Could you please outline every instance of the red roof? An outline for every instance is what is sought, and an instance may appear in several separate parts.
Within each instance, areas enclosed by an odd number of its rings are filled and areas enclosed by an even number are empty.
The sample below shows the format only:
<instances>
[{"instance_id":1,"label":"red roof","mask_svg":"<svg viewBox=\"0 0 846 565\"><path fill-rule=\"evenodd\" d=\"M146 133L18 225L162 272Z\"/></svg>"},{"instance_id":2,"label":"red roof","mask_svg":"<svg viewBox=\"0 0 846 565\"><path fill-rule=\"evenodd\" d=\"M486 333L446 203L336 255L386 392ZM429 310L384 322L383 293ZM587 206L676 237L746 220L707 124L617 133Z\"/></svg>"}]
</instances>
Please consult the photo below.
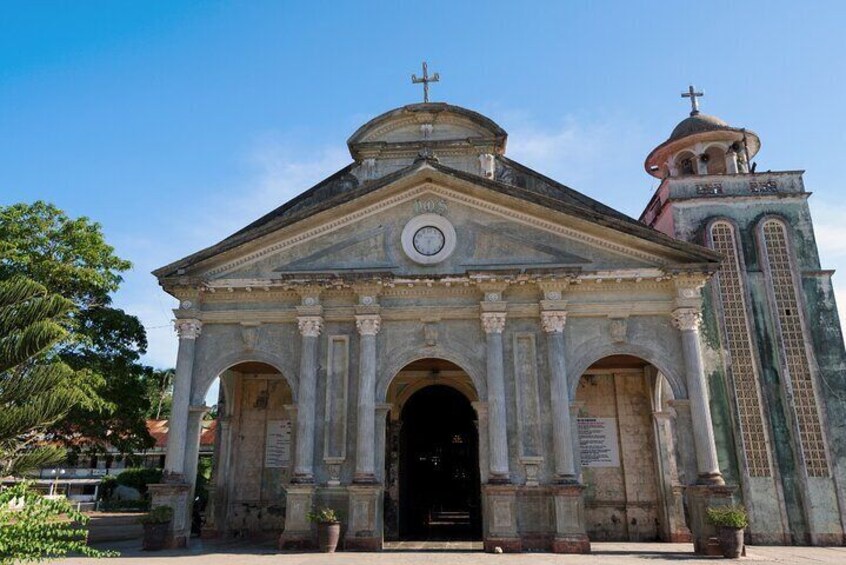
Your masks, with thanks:
<instances>
[{"instance_id":1,"label":"red roof","mask_svg":"<svg viewBox=\"0 0 846 565\"><path fill-rule=\"evenodd\" d=\"M168 427L168 420L152 420L147 420L147 428L149 433L156 441L155 447L164 449L167 445ZM204 420L202 423L203 429L201 434L200 443L203 446L213 446L215 441L217 420Z\"/></svg>"}]
</instances>

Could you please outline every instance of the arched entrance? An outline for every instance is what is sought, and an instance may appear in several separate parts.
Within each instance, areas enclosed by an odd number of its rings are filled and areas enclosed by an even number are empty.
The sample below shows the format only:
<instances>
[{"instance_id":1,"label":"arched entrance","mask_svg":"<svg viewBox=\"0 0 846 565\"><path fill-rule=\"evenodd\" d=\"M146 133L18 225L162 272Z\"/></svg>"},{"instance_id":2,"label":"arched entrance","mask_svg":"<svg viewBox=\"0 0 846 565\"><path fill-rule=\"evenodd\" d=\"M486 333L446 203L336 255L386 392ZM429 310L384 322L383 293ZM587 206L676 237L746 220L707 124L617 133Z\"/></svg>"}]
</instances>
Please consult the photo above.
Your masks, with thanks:
<instances>
[{"instance_id":1,"label":"arched entrance","mask_svg":"<svg viewBox=\"0 0 846 565\"><path fill-rule=\"evenodd\" d=\"M258 535L281 531L283 524L284 508L280 503L284 496L282 488L290 479L292 438L291 433L294 417L292 392L288 382L277 368L264 362L246 361L232 366L220 374L220 398L217 405L217 420L215 446L211 475L207 481L208 501L203 518L204 534L209 536L226 535Z\"/></svg>"},{"instance_id":2,"label":"arched entrance","mask_svg":"<svg viewBox=\"0 0 846 565\"><path fill-rule=\"evenodd\" d=\"M388 400L391 405L391 418L388 425L390 439L386 444L386 538L393 539L434 540L468 540L481 539L481 524L479 442L475 410L471 402L476 400L475 390L467 374L455 364L441 359L423 359L410 364L398 373L389 389Z\"/></svg>"},{"instance_id":3,"label":"arched entrance","mask_svg":"<svg viewBox=\"0 0 846 565\"><path fill-rule=\"evenodd\" d=\"M685 523L680 470L677 462L671 388L666 378L649 362L631 355L611 355L594 362L580 378L575 396L575 403L578 410L579 455L582 479L585 486L585 511L587 532L592 541L689 541L690 535Z\"/></svg>"}]
</instances>

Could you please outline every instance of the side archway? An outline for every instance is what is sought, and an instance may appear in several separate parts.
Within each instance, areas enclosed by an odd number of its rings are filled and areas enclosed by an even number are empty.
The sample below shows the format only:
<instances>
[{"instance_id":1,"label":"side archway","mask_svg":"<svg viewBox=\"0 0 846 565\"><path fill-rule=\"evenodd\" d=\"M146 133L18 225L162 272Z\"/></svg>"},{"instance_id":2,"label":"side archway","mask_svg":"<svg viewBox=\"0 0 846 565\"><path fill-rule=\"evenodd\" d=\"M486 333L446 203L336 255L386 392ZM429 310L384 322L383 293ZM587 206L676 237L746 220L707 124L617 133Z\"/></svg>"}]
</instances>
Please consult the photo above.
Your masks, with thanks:
<instances>
[{"instance_id":1,"label":"side archway","mask_svg":"<svg viewBox=\"0 0 846 565\"><path fill-rule=\"evenodd\" d=\"M272 367L282 375L291 391L294 402L297 402L298 384L295 368L279 355L258 350L231 353L220 357L209 363L208 368L196 375L192 387L192 405L202 404L210 388L215 380L226 371L239 364L252 362L263 363Z\"/></svg>"},{"instance_id":2,"label":"side archway","mask_svg":"<svg viewBox=\"0 0 846 565\"><path fill-rule=\"evenodd\" d=\"M654 351L641 345L629 344L598 343L580 348L581 354L568 363L567 372L570 398L574 398L579 381L583 373L592 365L603 358L615 355L628 355L640 358L652 365L666 378L676 399L688 399L687 389L682 370L669 365Z\"/></svg>"}]
</instances>

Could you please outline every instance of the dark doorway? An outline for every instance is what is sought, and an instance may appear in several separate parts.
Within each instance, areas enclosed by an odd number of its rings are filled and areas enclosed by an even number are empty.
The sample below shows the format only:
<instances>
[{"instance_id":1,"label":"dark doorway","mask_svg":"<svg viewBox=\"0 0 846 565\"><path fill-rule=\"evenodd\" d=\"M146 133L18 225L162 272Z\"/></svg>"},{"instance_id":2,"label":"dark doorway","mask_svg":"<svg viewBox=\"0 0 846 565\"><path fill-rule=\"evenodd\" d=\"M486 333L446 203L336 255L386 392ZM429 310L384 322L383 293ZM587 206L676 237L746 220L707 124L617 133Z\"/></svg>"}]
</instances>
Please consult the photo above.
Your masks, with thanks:
<instances>
[{"instance_id":1,"label":"dark doorway","mask_svg":"<svg viewBox=\"0 0 846 565\"><path fill-rule=\"evenodd\" d=\"M475 422L475 413L469 401L459 392L449 386L433 385L417 391L407 402L402 412L402 425L400 435L400 536L405 539L426 540L468 540L481 538L480 484L478 454L478 435Z\"/></svg>"}]
</instances>

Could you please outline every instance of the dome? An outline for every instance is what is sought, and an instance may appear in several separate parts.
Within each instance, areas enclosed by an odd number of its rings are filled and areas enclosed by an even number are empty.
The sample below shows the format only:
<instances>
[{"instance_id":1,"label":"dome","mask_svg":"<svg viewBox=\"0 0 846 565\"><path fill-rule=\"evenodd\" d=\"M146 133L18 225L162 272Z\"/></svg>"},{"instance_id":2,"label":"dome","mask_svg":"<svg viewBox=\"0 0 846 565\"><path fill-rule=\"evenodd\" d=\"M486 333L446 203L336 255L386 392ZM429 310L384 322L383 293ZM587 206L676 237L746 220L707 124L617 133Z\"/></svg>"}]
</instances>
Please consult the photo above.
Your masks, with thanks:
<instances>
[{"instance_id":1,"label":"dome","mask_svg":"<svg viewBox=\"0 0 846 565\"><path fill-rule=\"evenodd\" d=\"M645 162L645 168L647 173L657 178L664 178L669 174L671 161L681 152L687 152L696 155L703 153L711 146L718 145L724 153L730 147L744 146L749 158L754 157L760 148L760 139L754 131L733 127L723 120L714 116L700 113L696 110L676 125L669 137L650 153Z\"/></svg>"},{"instance_id":2,"label":"dome","mask_svg":"<svg viewBox=\"0 0 846 565\"><path fill-rule=\"evenodd\" d=\"M421 148L428 147L438 153L481 153L504 154L508 134L491 119L471 110L446 103L419 103L396 108L372 119L358 129L349 139L347 143L353 158L358 161L365 158L416 156Z\"/></svg>"},{"instance_id":3,"label":"dome","mask_svg":"<svg viewBox=\"0 0 846 565\"><path fill-rule=\"evenodd\" d=\"M711 131L723 130L728 131L738 131L731 127L723 120L714 116L698 113L686 118L679 123L673 130L668 140L675 140L689 135Z\"/></svg>"}]
</instances>

